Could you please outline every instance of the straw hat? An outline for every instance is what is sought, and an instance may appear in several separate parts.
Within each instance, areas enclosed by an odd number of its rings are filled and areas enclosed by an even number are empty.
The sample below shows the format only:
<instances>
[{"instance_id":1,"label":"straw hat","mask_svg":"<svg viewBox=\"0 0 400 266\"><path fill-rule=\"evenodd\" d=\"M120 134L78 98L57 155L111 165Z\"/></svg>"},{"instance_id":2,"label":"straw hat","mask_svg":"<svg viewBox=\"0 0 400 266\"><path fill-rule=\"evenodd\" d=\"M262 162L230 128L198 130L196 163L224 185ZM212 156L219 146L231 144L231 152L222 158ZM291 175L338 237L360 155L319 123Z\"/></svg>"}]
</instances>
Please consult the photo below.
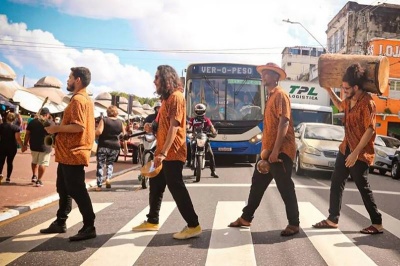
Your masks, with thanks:
<instances>
[{"instance_id":1,"label":"straw hat","mask_svg":"<svg viewBox=\"0 0 400 266\"><path fill-rule=\"evenodd\" d=\"M146 176L144 177L152 178L158 175L162 168L162 164L161 164L155 169L151 169L154 171L150 171L153 163L153 161L149 161L151 162L148 162L140 169L141 175Z\"/></svg>"},{"instance_id":2,"label":"straw hat","mask_svg":"<svg viewBox=\"0 0 400 266\"><path fill-rule=\"evenodd\" d=\"M265 65L257 66L257 72L261 75L263 70L270 70L275 72L280 76L279 79L280 80L284 80L286 77L287 76L284 70L277 65L278 64L272 63L268 63Z\"/></svg>"}]
</instances>

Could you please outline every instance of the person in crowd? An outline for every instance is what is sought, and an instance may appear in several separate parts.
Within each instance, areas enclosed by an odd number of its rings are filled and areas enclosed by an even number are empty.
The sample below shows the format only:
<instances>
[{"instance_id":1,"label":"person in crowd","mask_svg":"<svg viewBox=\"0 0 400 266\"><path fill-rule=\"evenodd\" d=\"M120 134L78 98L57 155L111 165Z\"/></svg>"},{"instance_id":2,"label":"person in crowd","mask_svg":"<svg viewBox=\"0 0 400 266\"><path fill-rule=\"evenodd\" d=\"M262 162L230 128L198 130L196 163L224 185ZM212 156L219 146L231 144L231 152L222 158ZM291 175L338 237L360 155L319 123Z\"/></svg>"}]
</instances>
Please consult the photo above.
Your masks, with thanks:
<instances>
[{"instance_id":1,"label":"person in crowd","mask_svg":"<svg viewBox=\"0 0 400 266\"><path fill-rule=\"evenodd\" d=\"M316 228L338 228L343 193L348 176L350 175L354 181L360 193L367 211L373 224L360 230L361 233L368 234L378 234L383 232L382 220L382 216L378 210L368 179L368 172L369 166L373 163L375 154L374 149L374 142L376 134L376 106L374 101L370 95L364 89L363 85L367 80L365 69L358 64L353 64L347 68L342 80L342 88L344 91L345 99L341 100L330 87L326 89L335 106L344 114L345 136L340 146L331 180L330 195L329 214L328 218L313 225Z\"/></svg>"},{"instance_id":2,"label":"person in crowd","mask_svg":"<svg viewBox=\"0 0 400 266\"><path fill-rule=\"evenodd\" d=\"M59 207L56 220L46 229L41 229L40 233L46 234L61 233L66 232L66 221L71 210L72 206L72 198L77 203L79 210L83 217L83 226L76 235L69 237L69 241L79 241L96 237L96 229L94 225L95 219L92 203L85 184L85 171L84 167L88 166L92 147L95 137L95 128L94 105L86 89L91 80L91 74L89 69L85 67L72 67L67 83L67 90L73 94L69 103L65 109L63 119L61 125L54 125L44 128L50 134L57 134L55 146L55 161L58 162L56 187L59 195Z\"/></svg>"},{"instance_id":3,"label":"person in crowd","mask_svg":"<svg viewBox=\"0 0 400 266\"><path fill-rule=\"evenodd\" d=\"M60 125L61 123L61 118L59 117L55 117L54 122L56 125Z\"/></svg>"},{"instance_id":4,"label":"person in crowd","mask_svg":"<svg viewBox=\"0 0 400 266\"><path fill-rule=\"evenodd\" d=\"M106 188L111 188L110 180L113 172L113 165L117 158L121 149L120 140L120 136L126 133L124 125L122 121L118 119L118 107L112 105L107 108L107 117L100 119L99 124L96 130L96 136L98 136L98 145L96 154L97 160L97 169L96 173L97 181L97 186L96 190L100 192L102 185L104 176L103 172L104 166L106 169ZM123 150L125 157L128 151L127 144L126 140L123 140Z\"/></svg>"},{"instance_id":5,"label":"person in crowd","mask_svg":"<svg viewBox=\"0 0 400 266\"><path fill-rule=\"evenodd\" d=\"M154 113L147 116L144 121L144 125L146 125L148 123L152 124L153 122L156 118L158 114L160 108L162 104L161 105L161 101L157 101L154 105L153 109L154 109L155 112Z\"/></svg>"},{"instance_id":6,"label":"person in crowd","mask_svg":"<svg viewBox=\"0 0 400 266\"><path fill-rule=\"evenodd\" d=\"M28 124L33 120L34 120L36 115L32 113L29 118L28 117L27 124Z\"/></svg>"},{"instance_id":7,"label":"person in crowd","mask_svg":"<svg viewBox=\"0 0 400 266\"><path fill-rule=\"evenodd\" d=\"M49 119L50 115L50 112L48 108L45 107L41 109L40 115L40 119L35 119L30 122L27 127L24 139L24 143L21 151L26 151L28 147L28 143L31 151L32 161L31 160L32 178L32 182L38 187L43 186L42 178L44 174L46 169L49 165L51 157L52 147L45 145L44 140L48 134L45 130L45 125L50 125L55 124Z\"/></svg>"},{"instance_id":8,"label":"person in crowd","mask_svg":"<svg viewBox=\"0 0 400 266\"><path fill-rule=\"evenodd\" d=\"M183 88L177 73L171 66L165 65L160 65L157 69L154 82L156 89L156 93L161 96L162 105L159 111L159 117L157 131L157 147L155 153L154 166L156 168L162 164L162 169L156 177L150 179L149 200L150 209L147 215L147 220L132 229L134 231L145 231L152 230L154 231L159 229L159 214L165 187L168 186L180 212L187 224L181 231L172 235L176 239L186 239L198 236L203 232L200 225L189 194L184 182L182 172L184 163L186 159L186 105L183 93ZM148 131L153 130L150 127Z\"/></svg>"},{"instance_id":9,"label":"person in crowd","mask_svg":"<svg viewBox=\"0 0 400 266\"><path fill-rule=\"evenodd\" d=\"M191 118L188 123L188 129L192 131L192 136L195 137L196 129L201 128L205 132L211 132L215 137L217 134L217 132L209 118L205 116L206 110L206 106L203 104L197 104L194 108L195 117ZM209 141L207 141L206 146L206 151L209 156L210 160L210 164L211 174L212 177L219 178L218 174L216 172L216 167L214 155ZM194 159L195 143L188 144L188 151L187 166L190 167L191 165L192 157Z\"/></svg>"},{"instance_id":10,"label":"person in crowd","mask_svg":"<svg viewBox=\"0 0 400 266\"><path fill-rule=\"evenodd\" d=\"M291 176L296 150L293 124L293 120L291 116L291 110L290 99L287 93L278 85L278 81L286 79L286 74L284 70L274 63L267 63L266 65L258 66L256 70L260 73L262 80L262 84L266 87L268 97L266 101L262 145L262 159L268 161L270 165L270 171L267 173L260 173L256 166L253 173L251 186L247 204L242 211L242 215L236 220L228 225L232 227L250 226L254 216L254 214L260 203L264 194L273 178L284 202L288 224L285 229L280 232L281 236L291 236L299 232L299 215L298 204L293 181Z\"/></svg>"},{"instance_id":11,"label":"person in crowd","mask_svg":"<svg viewBox=\"0 0 400 266\"><path fill-rule=\"evenodd\" d=\"M20 127L14 124L15 118L16 120L16 116L13 112L8 112L6 117L6 121L0 125L0 184L4 176L2 173L5 162L7 161L7 169L6 182L9 183L11 182L11 176L13 169L13 162L17 152L17 145L23 146L20 133Z\"/></svg>"}]
</instances>

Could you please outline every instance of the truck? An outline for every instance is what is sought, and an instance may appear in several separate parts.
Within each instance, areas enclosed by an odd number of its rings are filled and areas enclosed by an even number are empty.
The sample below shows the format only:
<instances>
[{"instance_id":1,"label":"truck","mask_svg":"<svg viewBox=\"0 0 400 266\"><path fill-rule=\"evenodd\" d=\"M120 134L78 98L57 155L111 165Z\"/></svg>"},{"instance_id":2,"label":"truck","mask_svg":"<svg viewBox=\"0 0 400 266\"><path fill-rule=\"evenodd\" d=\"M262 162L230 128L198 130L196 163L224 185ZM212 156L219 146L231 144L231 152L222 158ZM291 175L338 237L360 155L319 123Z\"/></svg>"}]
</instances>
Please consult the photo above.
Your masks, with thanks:
<instances>
[{"instance_id":1,"label":"truck","mask_svg":"<svg viewBox=\"0 0 400 266\"><path fill-rule=\"evenodd\" d=\"M294 126L295 127L302 122L312 122L333 124L333 111L331 104L330 98L327 92L324 88L320 87L318 83L292 80L284 80L279 84L289 95L291 102L292 114Z\"/></svg>"}]
</instances>

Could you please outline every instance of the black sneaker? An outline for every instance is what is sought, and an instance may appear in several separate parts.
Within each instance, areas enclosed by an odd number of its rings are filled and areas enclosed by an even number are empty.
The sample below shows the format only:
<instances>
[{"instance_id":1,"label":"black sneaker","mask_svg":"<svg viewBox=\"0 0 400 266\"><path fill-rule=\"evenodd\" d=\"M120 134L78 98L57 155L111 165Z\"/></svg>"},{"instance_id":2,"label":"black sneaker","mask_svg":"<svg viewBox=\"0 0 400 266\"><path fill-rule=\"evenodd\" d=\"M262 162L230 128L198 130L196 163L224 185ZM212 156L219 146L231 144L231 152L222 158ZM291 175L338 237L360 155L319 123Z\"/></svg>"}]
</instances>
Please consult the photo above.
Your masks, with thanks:
<instances>
[{"instance_id":1,"label":"black sneaker","mask_svg":"<svg viewBox=\"0 0 400 266\"><path fill-rule=\"evenodd\" d=\"M10 178L8 176L6 179L6 183L10 183Z\"/></svg>"},{"instance_id":2,"label":"black sneaker","mask_svg":"<svg viewBox=\"0 0 400 266\"><path fill-rule=\"evenodd\" d=\"M35 183L39 180L38 179L36 175L33 175L31 181L33 182L31 183Z\"/></svg>"},{"instance_id":3,"label":"black sneaker","mask_svg":"<svg viewBox=\"0 0 400 266\"><path fill-rule=\"evenodd\" d=\"M66 226L65 224L61 225L56 221L52 222L49 227L45 229L41 229L40 232L40 233L45 234L62 233L65 233L66 231Z\"/></svg>"},{"instance_id":4,"label":"black sneaker","mask_svg":"<svg viewBox=\"0 0 400 266\"><path fill-rule=\"evenodd\" d=\"M219 178L219 175L214 171L212 171L211 174L211 176L215 178Z\"/></svg>"},{"instance_id":5,"label":"black sneaker","mask_svg":"<svg viewBox=\"0 0 400 266\"><path fill-rule=\"evenodd\" d=\"M70 241L79 241L94 238L96 237L96 229L94 226L90 226L86 227L84 226L80 231L79 229L78 234L75 235L70 237L69 238Z\"/></svg>"},{"instance_id":6,"label":"black sneaker","mask_svg":"<svg viewBox=\"0 0 400 266\"><path fill-rule=\"evenodd\" d=\"M36 183L36 187L42 187L43 185L42 181L41 180L37 180Z\"/></svg>"}]
</instances>

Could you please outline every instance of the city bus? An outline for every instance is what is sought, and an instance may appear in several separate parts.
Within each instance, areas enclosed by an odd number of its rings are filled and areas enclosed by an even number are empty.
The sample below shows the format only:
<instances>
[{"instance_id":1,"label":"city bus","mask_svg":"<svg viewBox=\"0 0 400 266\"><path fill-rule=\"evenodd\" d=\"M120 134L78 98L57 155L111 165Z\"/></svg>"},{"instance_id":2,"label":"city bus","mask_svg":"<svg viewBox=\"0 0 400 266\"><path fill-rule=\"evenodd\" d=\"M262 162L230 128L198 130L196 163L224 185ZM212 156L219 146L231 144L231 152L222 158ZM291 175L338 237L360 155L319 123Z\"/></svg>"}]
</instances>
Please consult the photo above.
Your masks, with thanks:
<instances>
[{"instance_id":1,"label":"city bus","mask_svg":"<svg viewBox=\"0 0 400 266\"><path fill-rule=\"evenodd\" d=\"M213 151L216 156L233 156L232 159L237 159L241 162L255 162L261 151L261 142L265 101L265 91L261 83L261 76L256 70L256 65L225 63L200 63L189 65L186 71L185 93L188 118L194 117L194 106L198 103L203 103L207 106L206 116L210 118L218 132L218 136L211 141L211 146Z\"/></svg>"}]
</instances>

